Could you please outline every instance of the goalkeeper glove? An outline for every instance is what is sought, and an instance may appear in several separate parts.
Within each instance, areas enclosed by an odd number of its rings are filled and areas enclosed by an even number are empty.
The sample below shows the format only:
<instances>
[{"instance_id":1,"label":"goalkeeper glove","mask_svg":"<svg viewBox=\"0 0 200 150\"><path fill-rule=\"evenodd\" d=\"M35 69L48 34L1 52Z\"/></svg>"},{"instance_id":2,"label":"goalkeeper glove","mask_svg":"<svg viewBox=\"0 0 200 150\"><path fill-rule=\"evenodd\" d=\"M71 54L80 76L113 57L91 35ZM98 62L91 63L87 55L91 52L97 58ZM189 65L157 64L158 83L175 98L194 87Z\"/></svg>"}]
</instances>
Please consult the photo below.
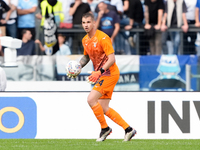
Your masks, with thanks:
<instances>
[{"instance_id":1,"label":"goalkeeper glove","mask_svg":"<svg viewBox=\"0 0 200 150\"><path fill-rule=\"evenodd\" d=\"M99 70L100 71L95 71L89 72L87 72L92 74L87 78L88 83L93 84L95 84L101 75L101 71Z\"/></svg>"},{"instance_id":2,"label":"goalkeeper glove","mask_svg":"<svg viewBox=\"0 0 200 150\"><path fill-rule=\"evenodd\" d=\"M75 75L69 74L67 72L66 76L67 74L68 78L72 78L72 79L77 77L79 74Z\"/></svg>"}]
</instances>

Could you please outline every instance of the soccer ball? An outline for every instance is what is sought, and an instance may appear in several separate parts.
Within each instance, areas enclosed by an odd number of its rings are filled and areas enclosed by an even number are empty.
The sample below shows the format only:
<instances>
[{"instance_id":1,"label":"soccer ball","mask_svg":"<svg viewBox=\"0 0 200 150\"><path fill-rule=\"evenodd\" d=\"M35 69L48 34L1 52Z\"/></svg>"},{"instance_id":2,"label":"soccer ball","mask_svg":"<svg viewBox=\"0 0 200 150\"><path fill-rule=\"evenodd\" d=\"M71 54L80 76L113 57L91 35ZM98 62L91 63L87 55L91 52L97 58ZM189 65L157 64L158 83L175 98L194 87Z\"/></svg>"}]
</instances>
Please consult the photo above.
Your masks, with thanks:
<instances>
[{"instance_id":1,"label":"soccer ball","mask_svg":"<svg viewBox=\"0 0 200 150\"><path fill-rule=\"evenodd\" d=\"M81 73L81 68L82 70L80 63L76 61L69 61L66 66L66 71L68 76L70 76L75 77Z\"/></svg>"}]
</instances>

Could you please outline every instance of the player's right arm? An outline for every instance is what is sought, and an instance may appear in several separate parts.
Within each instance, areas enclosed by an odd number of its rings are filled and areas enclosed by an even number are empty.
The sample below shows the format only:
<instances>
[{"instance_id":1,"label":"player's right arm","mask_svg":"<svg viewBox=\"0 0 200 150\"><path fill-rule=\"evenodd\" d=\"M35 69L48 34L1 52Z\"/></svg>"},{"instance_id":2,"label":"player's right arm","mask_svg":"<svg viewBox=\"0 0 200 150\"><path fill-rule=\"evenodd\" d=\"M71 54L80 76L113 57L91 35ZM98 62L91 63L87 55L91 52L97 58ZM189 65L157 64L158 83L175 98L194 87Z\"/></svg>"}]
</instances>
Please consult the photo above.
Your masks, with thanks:
<instances>
[{"instance_id":1,"label":"player's right arm","mask_svg":"<svg viewBox=\"0 0 200 150\"><path fill-rule=\"evenodd\" d=\"M90 60L89 55L85 55L80 59L79 64L80 62L82 69Z\"/></svg>"}]
</instances>

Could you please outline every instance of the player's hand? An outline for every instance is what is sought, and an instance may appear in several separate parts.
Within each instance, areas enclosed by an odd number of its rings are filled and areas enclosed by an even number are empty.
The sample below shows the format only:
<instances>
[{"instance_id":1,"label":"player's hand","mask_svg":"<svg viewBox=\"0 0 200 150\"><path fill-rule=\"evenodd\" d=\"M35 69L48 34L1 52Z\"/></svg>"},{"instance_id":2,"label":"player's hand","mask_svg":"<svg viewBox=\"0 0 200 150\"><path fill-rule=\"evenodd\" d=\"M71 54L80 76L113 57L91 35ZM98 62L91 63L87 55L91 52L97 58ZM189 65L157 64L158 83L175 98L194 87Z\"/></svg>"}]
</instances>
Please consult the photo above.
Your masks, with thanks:
<instances>
[{"instance_id":1,"label":"player's hand","mask_svg":"<svg viewBox=\"0 0 200 150\"><path fill-rule=\"evenodd\" d=\"M87 78L88 83L93 84L95 84L101 75L101 71L91 71L93 72L87 72L92 74Z\"/></svg>"},{"instance_id":2,"label":"player's hand","mask_svg":"<svg viewBox=\"0 0 200 150\"><path fill-rule=\"evenodd\" d=\"M77 77L80 73L75 75L68 73L65 75L69 78L72 78L73 79Z\"/></svg>"},{"instance_id":3,"label":"player's hand","mask_svg":"<svg viewBox=\"0 0 200 150\"><path fill-rule=\"evenodd\" d=\"M72 78L73 79L77 77L79 75L73 75L66 73L68 74L66 74L68 78Z\"/></svg>"}]
</instances>

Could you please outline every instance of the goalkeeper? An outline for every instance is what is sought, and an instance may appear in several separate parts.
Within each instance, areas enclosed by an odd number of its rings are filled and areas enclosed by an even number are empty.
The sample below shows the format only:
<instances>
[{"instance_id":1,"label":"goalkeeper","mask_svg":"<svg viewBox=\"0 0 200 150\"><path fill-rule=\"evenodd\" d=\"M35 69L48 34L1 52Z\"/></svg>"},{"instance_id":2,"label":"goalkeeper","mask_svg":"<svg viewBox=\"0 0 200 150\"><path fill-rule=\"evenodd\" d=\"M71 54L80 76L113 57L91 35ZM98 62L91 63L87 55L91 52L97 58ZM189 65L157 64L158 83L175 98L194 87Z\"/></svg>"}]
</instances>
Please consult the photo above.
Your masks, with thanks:
<instances>
[{"instance_id":1,"label":"goalkeeper","mask_svg":"<svg viewBox=\"0 0 200 150\"><path fill-rule=\"evenodd\" d=\"M113 131L108 125L105 119L104 114L111 119L125 130L125 134L124 141L130 141L132 137L136 134L136 130L129 126L123 119L116 111L109 107L109 105L115 85L117 84L120 74L119 70L115 62L115 58L114 51L111 40L109 36L103 32L95 28L95 22L93 14L87 13L82 16L82 25L87 34L82 40L82 42L84 49L84 55L79 62L83 68L90 60L93 62L94 70L88 78L88 82L95 85L88 96L87 101L89 105L93 111L101 126L101 130L99 138L95 141L104 141L108 135Z\"/></svg>"}]
</instances>

